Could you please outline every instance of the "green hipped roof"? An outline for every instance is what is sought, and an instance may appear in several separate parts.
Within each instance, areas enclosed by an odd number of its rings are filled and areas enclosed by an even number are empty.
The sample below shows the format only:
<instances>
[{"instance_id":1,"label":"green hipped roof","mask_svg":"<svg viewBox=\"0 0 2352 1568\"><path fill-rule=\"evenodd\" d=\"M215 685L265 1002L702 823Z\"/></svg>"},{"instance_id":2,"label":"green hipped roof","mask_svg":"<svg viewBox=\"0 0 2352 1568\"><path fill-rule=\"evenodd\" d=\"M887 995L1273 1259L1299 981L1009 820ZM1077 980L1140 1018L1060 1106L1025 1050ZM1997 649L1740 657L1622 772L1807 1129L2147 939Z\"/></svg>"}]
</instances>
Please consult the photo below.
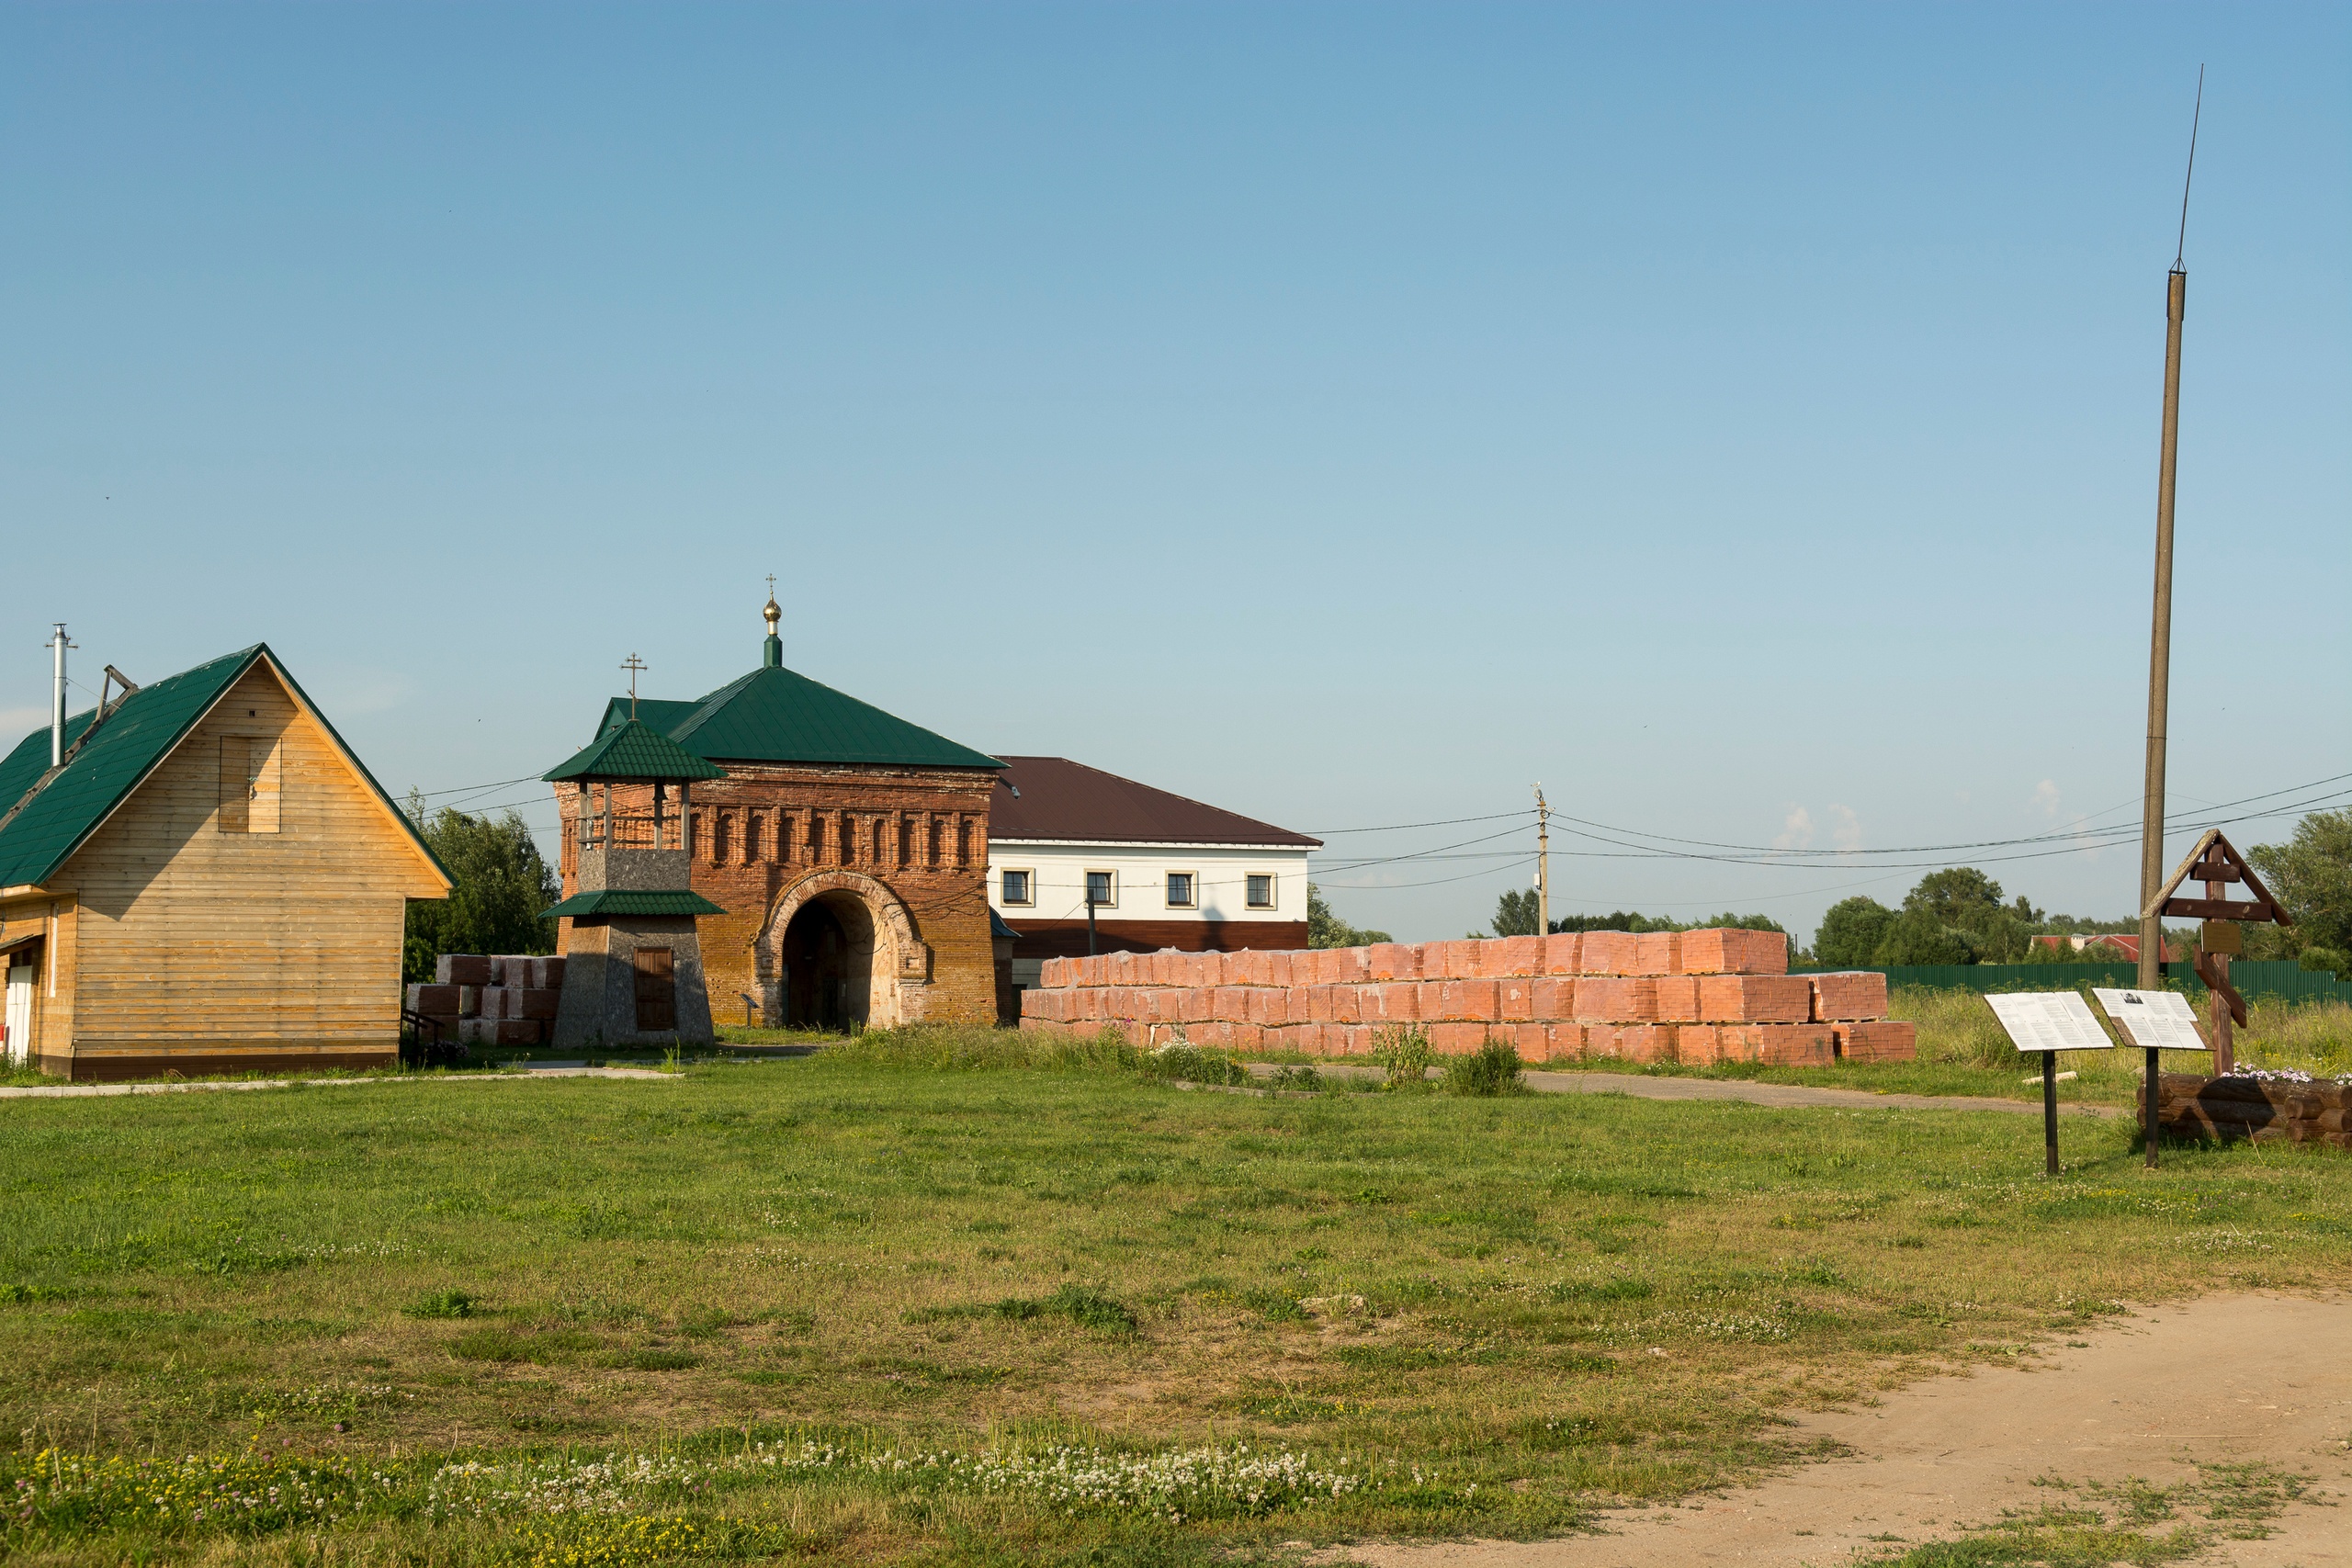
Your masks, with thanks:
<instances>
[{"instance_id":1,"label":"green hipped roof","mask_svg":"<svg viewBox=\"0 0 2352 1568\"><path fill-rule=\"evenodd\" d=\"M72 751L96 717L96 708L70 717L64 734L70 754L62 770L28 801L27 795L49 771L51 733L46 726L27 736L0 763L0 814L13 813L0 827L0 886L43 884L251 667L266 660L322 725L340 750L402 826L431 863L447 874L421 836L266 644L258 644L141 686L119 702L85 745Z\"/></svg>"},{"instance_id":2,"label":"green hipped roof","mask_svg":"<svg viewBox=\"0 0 2352 1568\"><path fill-rule=\"evenodd\" d=\"M865 763L1000 770L1004 763L778 665L756 670L694 703L639 699L638 721L659 729L693 754L714 761ZM609 703L602 729L607 733L629 722L629 699L621 696Z\"/></svg>"},{"instance_id":3,"label":"green hipped roof","mask_svg":"<svg viewBox=\"0 0 2352 1568\"><path fill-rule=\"evenodd\" d=\"M626 719L619 726L607 729L595 741L542 777L545 782L599 779L691 780L723 777L723 771L684 749L639 719Z\"/></svg>"},{"instance_id":4,"label":"green hipped roof","mask_svg":"<svg viewBox=\"0 0 2352 1568\"><path fill-rule=\"evenodd\" d=\"M694 916L723 914L723 909L702 896L686 890L648 890L609 889L575 894L545 910L543 918L602 916Z\"/></svg>"}]
</instances>

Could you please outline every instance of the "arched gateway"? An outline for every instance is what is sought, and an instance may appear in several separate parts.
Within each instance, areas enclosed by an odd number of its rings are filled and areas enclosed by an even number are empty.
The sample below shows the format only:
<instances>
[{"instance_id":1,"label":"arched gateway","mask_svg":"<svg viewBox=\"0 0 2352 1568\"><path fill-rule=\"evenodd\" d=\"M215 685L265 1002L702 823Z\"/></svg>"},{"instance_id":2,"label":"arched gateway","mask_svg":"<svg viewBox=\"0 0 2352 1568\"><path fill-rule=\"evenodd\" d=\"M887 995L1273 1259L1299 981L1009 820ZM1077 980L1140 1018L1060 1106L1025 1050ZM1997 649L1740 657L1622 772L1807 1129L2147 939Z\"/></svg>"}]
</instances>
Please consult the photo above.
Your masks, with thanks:
<instances>
[{"instance_id":1,"label":"arched gateway","mask_svg":"<svg viewBox=\"0 0 2352 1568\"><path fill-rule=\"evenodd\" d=\"M635 717L721 773L693 786L685 856L692 890L725 912L695 919L711 1010L718 1021L833 1029L917 1021L984 1022L1001 1019L1001 993L986 887L990 806L1004 763L782 667L778 605L770 599L762 665L696 701L636 700ZM578 802L563 791L565 893L578 892ZM630 698L609 703L599 736L630 722Z\"/></svg>"},{"instance_id":2,"label":"arched gateway","mask_svg":"<svg viewBox=\"0 0 2352 1568\"><path fill-rule=\"evenodd\" d=\"M794 883L778 897L754 946L762 1010L766 1017L786 1027L836 1030L892 1026L929 1015L929 957L904 904L881 881L853 870L814 872Z\"/></svg>"}]
</instances>

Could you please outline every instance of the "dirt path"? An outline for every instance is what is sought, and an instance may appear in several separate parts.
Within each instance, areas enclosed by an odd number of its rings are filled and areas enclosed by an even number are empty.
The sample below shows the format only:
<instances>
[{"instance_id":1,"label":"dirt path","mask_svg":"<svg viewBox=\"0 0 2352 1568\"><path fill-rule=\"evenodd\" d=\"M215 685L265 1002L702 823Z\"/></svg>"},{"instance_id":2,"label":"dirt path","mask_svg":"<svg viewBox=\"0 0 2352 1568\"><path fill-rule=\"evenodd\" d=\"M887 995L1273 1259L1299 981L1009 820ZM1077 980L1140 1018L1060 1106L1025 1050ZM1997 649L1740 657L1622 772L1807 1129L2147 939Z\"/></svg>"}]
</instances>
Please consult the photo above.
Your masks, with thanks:
<instances>
[{"instance_id":1,"label":"dirt path","mask_svg":"<svg viewBox=\"0 0 2352 1568\"><path fill-rule=\"evenodd\" d=\"M2290 1506L2267 1540L2222 1540L2210 1561L2278 1568L2352 1564L2352 1299L2260 1292L2213 1296L2171 1307L2149 1308L2088 1336L2087 1348L2051 1348L2035 1365L1928 1381L1889 1394L1875 1407L1803 1418L1793 1438L1831 1437L1854 1450L1854 1458L1819 1462L1744 1491L1675 1506L1611 1512L1604 1534L1544 1541L1367 1544L1328 1554L1320 1561L1380 1568L1647 1568L1672 1564L1827 1565L1852 1562L1858 1553L1962 1537L1965 1527L1997 1520L2005 1508L2033 1512L2062 1495L2031 1483L2039 1476L2111 1483L2136 1476L2163 1486L2195 1478L2191 1461L2265 1461L2318 1477L2314 1501Z\"/></svg>"},{"instance_id":2,"label":"dirt path","mask_svg":"<svg viewBox=\"0 0 2352 1568\"><path fill-rule=\"evenodd\" d=\"M0 1099L56 1099L175 1093L283 1089L300 1085L310 1089L390 1084L459 1084L577 1077L628 1079L666 1079L677 1076L650 1069L549 1066L516 1072L437 1073L345 1078L196 1080L0 1087Z\"/></svg>"},{"instance_id":3,"label":"dirt path","mask_svg":"<svg viewBox=\"0 0 2352 1568\"><path fill-rule=\"evenodd\" d=\"M1652 1077L1623 1073L1528 1070L1521 1075L1529 1089L1540 1093L1621 1094L1634 1098L1676 1100L1734 1100L1772 1107L1827 1107L1846 1109L1927 1109L2006 1111L2040 1116L2041 1101L1971 1096L1933 1096L1728 1080ZM1317 1066L1320 1076L1340 1079L1375 1078L1385 1075L1374 1067ZM2062 1114L2114 1117L2128 1113L2115 1107L2072 1104L2062 1107ZM1251 1064L1252 1075L1271 1078L1282 1069L1267 1064ZM1430 1077L1441 1077L1439 1069L1431 1068Z\"/></svg>"}]
</instances>

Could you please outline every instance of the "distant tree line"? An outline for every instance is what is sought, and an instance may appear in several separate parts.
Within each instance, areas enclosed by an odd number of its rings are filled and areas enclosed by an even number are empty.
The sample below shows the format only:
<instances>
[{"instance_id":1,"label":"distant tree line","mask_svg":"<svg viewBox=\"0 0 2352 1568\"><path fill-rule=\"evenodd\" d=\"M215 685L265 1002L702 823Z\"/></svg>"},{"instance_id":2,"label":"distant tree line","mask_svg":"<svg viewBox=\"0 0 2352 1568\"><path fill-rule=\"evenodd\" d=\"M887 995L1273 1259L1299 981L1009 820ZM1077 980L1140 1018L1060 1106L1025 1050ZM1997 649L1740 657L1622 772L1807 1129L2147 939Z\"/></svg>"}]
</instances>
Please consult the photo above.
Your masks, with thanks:
<instances>
[{"instance_id":1,"label":"distant tree line","mask_svg":"<svg viewBox=\"0 0 2352 1568\"><path fill-rule=\"evenodd\" d=\"M1978 869L1960 866L1927 874L1895 909L1865 896L1847 898L1826 911L1808 956L1817 964L1835 967L2083 961L2071 943L2036 944L2034 937L2138 932L2137 917L2098 919L2043 913L2022 897L2006 902L2000 885ZM2247 958L2296 961L2304 968L2352 978L2352 810L2308 814L2286 845L2256 845L2246 857L2295 922L2291 927L2248 923L2243 930ZM2168 935L2193 943L2193 932L2175 931Z\"/></svg>"},{"instance_id":2,"label":"distant tree line","mask_svg":"<svg viewBox=\"0 0 2352 1568\"><path fill-rule=\"evenodd\" d=\"M560 879L544 859L522 818L512 810L496 818L472 816L449 808L429 813L421 796L413 793L405 806L408 816L454 881L450 896L446 900L412 900L408 905L402 959L404 981L431 982L438 955L445 953L544 954L553 952L557 923L543 913L561 897Z\"/></svg>"},{"instance_id":3,"label":"distant tree line","mask_svg":"<svg viewBox=\"0 0 2352 1568\"><path fill-rule=\"evenodd\" d=\"M1785 928L1767 915L1725 913L1700 920L1687 922L1621 910L1605 915L1572 915L1551 920L1544 929L1553 933L1600 931L1637 932L1668 931L1724 927L1783 931ZM1499 896L1497 911L1490 923L1495 936L1533 935L1538 933L1540 918L1536 893L1532 889L1506 891ZM1470 932L1474 938L1487 933Z\"/></svg>"},{"instance_id":4,"label":"distant tree line","mask_svg":"<svg viewBox=\"0 0 2352 1568\"><path fill-rule=\"evenodd\" d=\"M1318 949L1353 947L1393 941L1389 932L1354 927L1335 914L1315 884L1309 883L1308 889L1308 923L1309 947Z\"/></svg>"}]
</instances>

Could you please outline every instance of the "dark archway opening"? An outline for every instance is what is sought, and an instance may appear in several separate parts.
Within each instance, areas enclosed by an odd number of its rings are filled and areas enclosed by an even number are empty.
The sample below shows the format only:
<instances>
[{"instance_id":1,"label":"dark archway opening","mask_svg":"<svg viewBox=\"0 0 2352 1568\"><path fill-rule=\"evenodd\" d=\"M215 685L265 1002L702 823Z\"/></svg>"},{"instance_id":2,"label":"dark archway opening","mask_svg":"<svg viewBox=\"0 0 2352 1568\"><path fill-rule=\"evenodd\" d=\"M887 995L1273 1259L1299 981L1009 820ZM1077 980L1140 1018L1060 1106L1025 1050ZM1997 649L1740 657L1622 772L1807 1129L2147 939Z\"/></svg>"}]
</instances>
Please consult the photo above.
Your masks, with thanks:
<instances>
[{"instance_id":1,"label":"dark archway opening","mask_svg":"<svg viewBox=\"0 0 2352 1568\"><path fill-rule=\"evenodd\" d=\"M869 1007L871 946L847 928L829 898L819 898L796 912L786 929L782 955L786 972L786 998L788 1027L846 1032L866 1023Z\"/></svg>"}]
</instances>

